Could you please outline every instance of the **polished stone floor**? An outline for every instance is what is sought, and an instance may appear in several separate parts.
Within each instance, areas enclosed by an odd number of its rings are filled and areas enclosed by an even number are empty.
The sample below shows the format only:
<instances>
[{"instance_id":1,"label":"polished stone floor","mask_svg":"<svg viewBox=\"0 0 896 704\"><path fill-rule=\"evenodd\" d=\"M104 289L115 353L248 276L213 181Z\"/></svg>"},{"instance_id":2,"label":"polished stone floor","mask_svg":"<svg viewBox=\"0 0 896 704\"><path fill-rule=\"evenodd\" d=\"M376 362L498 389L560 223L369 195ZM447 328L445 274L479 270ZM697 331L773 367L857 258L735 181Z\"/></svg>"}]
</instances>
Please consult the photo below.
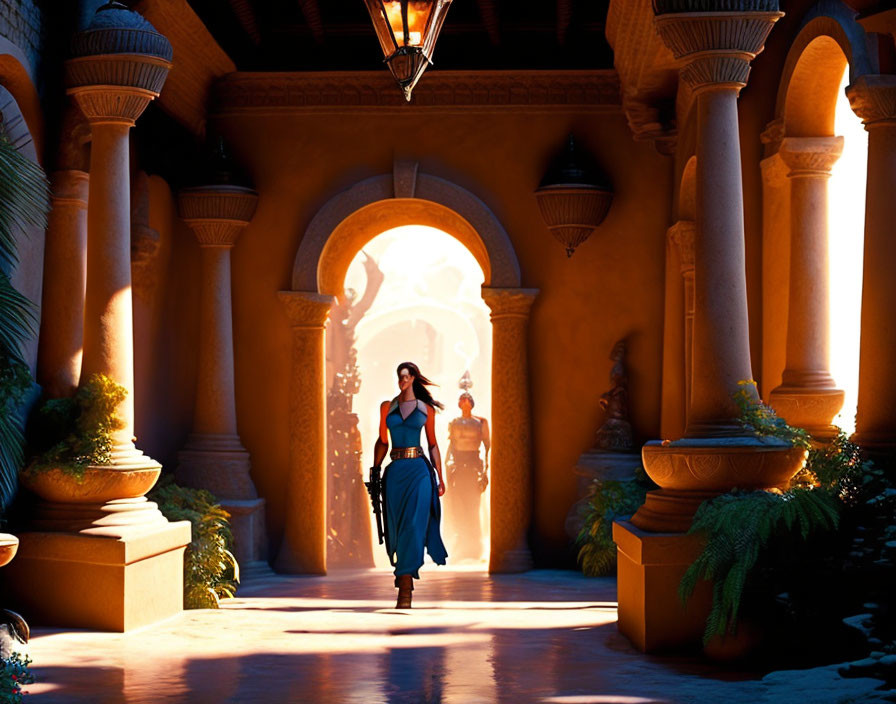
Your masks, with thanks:
<instances>
[{"instance_id":1,"label":"polished stone floor","mask_svg":"<svg viewBox=\"0 0 896 704\"><path fill-rule=\"evenodd\" d=\"M321 578L275 577L249 583L220 610L189 611L155 626L126 634L36 629L29 648L38 682L25 701L73 704L137 704L163 702L339 702L373 704L380 702L439 702L443 704L546 702L561 704L645 704L705 702L788 702L805 700L810 690L812 702L873 701L877 680L840 680L832 668L768 676L728 672L695 658L653 658L634 651L616 629L615 579L587 579L573 572L537 571L522 575L490 577L481 571L424 570L412 611L395 611L390 575L383 571L340 572Z\"/></svg>"}]
</instances>

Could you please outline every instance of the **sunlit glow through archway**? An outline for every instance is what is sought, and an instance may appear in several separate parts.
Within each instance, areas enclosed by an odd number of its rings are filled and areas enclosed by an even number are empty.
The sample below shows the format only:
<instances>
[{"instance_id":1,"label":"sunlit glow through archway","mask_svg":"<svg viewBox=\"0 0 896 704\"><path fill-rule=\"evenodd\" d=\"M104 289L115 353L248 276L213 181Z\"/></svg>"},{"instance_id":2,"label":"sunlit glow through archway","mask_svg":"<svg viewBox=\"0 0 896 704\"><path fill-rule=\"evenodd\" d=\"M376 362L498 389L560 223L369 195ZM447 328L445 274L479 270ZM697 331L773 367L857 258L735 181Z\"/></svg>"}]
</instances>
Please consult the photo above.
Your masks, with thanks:
<instances>
[{"instance_id":1,"label":"sunlit glow through archway","mask_svg":"<svg viewBox=\"0 0 896 704\"><path fill-rule=\"evenodd\" d=\"M851 109L844 91L850 79L846 70L841 84L835 118L835 134L844 136L844 148L841 158L835 163L830 181L828 202L831 356L831 372L839 388L845 391L844 406L834 422L850 434L855 430L855 418L858 389L860 325L864 231L865 193L867 166L868 136L860 120Z\"/></svg>"},{"instance_id":2,"label":"sunlit glow through archway","mask_svg":"<svg viewBox=\"0 0 896 704\"><path fill-rule=\"evenodd\" d=\"M345 287L360 297L367 280L364 263L365 256L373 260L382 273L382 283L372 304L359 321L355 331L355 346L361 384L353 402L362 441L364 468L370 466L379 423L378 409L382 401L391 399L398 393L395 370L402 361L416 362L422 373L440 385L432 390L434 397L444 403L445 411L437 415L436 428L443 464L448 452L448 423L458 415L459 380L468 369L473 382L471 392L475 400L474 415L491 419L491 326L488 309L482 298L483 272L471 253L458 241L446 233L431 227L406 226L387 231L370 241L351 263L346 276ZM464 528L452 524L451 487L443 501L442 533L449 553L449 564L458 565L458 542L464 539ZM462 563L480 562L484 566L488 556L489 493L486 489L480 501L481 560ZM389 565L383 548L377 545L373 551L377 566Z\"/></svg>"}]
</instances>

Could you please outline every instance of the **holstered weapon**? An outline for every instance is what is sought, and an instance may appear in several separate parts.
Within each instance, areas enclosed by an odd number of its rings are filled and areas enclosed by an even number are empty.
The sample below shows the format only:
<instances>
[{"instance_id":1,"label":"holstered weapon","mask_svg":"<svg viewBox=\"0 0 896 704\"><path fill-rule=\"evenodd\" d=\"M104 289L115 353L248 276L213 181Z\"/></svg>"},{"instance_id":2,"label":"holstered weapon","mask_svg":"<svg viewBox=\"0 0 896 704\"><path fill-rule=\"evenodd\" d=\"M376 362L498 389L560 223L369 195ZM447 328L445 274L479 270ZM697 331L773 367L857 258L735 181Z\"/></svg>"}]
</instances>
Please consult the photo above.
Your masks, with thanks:
<instances>
[{"instance_id":1,"label":"holstered weapon","mask_svg":"<svg viewBox=\"0 0 896 704\"><path fill-rule=\"evenodd\" d=\"M384 543L384 534L382 512L382 490L381 469L378 465L370 468L370 480L365 483L372 505L372 509L376 519L379 545Z\"/></svg>"}]
</instances>

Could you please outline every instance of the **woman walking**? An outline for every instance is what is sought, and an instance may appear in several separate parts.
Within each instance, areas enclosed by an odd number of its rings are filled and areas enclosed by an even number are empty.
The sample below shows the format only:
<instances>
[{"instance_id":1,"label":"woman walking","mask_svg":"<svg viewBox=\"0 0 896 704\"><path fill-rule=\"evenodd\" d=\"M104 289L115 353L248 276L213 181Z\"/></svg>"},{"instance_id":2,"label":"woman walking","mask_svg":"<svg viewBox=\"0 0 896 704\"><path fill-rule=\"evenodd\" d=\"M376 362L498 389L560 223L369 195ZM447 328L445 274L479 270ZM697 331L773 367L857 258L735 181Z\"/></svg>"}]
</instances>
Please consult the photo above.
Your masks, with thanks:
<instances>
[{"instance_id":1,"label":"woman walking","mask_svg":"<svg viewBox=\"0 0 896 704\"><path fill-rule=\"evenodd\" d=\"M395 585L399 590L396 608L411 608L413 580L419 578L418 570L424 561L424 548L436 564L445 565L447 554L440 535L439 526L441 513L439 499L445 492L440 454L435 435L435 410L444 406L434 399L426 387L433 385L412 362L403 362L397 369L400 394L392 400L381 403L379 435L374 450L374 466L379 467L385 457L391 436L391 462L386 468L382 481L384 498L385 542L390 561L394 567ZM420 433L425 428L430 460L426 458L420 445Z\"/></svg>"}]
</instances>

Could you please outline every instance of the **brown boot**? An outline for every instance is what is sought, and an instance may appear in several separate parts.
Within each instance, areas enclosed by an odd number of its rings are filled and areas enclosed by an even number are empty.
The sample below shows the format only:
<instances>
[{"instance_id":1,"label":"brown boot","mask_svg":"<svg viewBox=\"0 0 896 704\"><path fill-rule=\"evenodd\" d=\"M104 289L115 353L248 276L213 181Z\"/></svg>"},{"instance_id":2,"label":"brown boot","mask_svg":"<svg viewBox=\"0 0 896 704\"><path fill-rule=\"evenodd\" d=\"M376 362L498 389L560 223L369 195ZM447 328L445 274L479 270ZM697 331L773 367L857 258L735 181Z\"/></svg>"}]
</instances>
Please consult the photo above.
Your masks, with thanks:
<instances>
[{"instance_id":1,"label":"brown boot","mask_svg":"<svg viewBox=\"0 0 896 704\"><path fill-rule=\"evenodd\" d=\"M413 575L398 575L395 580L395 586L399 589L396 606L397 609L408 609L412 607Z\"/></svg>"}]
</instances>

